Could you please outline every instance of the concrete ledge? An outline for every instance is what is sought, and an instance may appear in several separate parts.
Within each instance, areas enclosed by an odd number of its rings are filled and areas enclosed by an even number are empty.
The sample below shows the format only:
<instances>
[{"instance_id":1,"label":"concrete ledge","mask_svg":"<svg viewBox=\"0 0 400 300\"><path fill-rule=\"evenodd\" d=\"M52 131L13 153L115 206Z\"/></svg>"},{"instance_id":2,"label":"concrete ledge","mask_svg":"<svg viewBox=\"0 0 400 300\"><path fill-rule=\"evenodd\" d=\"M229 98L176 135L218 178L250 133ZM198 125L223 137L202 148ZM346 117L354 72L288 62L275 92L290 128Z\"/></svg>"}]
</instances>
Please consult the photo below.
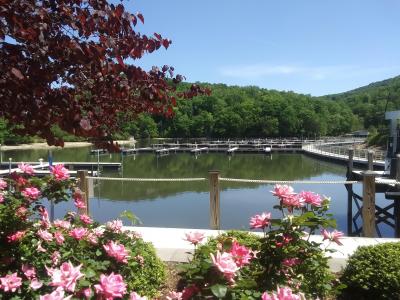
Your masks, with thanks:
<instances>
[{"instance_id":1,"label":"concrete ledge","mask_svg":"<svg viewBox=\"0 0 400 300\"><path fill-rule=\"evenodd\" d=\"M188 229L176 228L141 227L140 227L125 227L126 230L133 230L141 235L145 241L153 243L158 255L163 261L182 262L187 262L190 258L194 248L191 244L184 240L185 233L193 231L199 231L205 234L206 237L214 237L226 231L221 230ZM329 262L329 266L333 272L337 272L344 268L348 257L360 246L374 245L387 242L400 242L400 239L390 238L371 238L349 237L343 237L341 240L344 246L342 246L324 241L321 247L331 249L338 250L334 253L327 253L330 257ZM321 243L323 238L321 235L312 235L309 240ZM251 232L262 236L263 233Z\"/></svg>"}]
</instances>

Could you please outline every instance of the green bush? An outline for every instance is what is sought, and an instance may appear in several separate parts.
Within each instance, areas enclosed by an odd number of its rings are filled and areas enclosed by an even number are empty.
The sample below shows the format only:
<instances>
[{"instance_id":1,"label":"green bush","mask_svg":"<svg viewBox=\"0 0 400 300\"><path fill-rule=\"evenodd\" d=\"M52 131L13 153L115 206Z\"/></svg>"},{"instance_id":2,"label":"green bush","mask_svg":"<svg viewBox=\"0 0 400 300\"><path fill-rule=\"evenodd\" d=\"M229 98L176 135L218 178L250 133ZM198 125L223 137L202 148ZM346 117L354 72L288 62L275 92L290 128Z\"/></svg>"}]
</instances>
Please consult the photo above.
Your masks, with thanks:
<instances>
[{"instance_id":1,"label":"green bush","mask_svg":"<svg viewBox=\"0 0 400 300\"><path fill-rule=\"evenodd\" d=\"M374 246L367 246L359 247L355 253L350 258L342 276L342 281L347 287L343 292L342 297L345 299L400 299L400 243L385 243Z\"/></svg>"}]
</instances>

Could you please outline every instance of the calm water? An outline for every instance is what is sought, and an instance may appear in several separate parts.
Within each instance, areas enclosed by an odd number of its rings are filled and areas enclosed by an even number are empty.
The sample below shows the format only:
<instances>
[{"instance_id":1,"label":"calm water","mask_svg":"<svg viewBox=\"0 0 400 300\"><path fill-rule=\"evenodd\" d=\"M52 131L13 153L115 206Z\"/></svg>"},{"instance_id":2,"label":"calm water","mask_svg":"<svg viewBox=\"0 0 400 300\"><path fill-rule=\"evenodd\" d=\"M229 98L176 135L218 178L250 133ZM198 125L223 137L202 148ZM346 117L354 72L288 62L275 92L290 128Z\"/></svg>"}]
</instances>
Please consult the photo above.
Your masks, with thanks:
<instances>
[{"instance_id":1,"label":"calm water","mask_svg":"<svg viewBox=\"0 0 400 300\"><path fill-rule=\"evenodd\" d=\"M160 178L208 177L208 170L220 170L222 177L253 179L297 180L323 181L328 180L345 180L346 167L318 160L302 154L272 154L271 156L259 154L236 154L231 156L207 153L196 157L190 154L173 154L159 158L153 154L142 154L122 157L118 154L100 156L100 161L123 162L123 169L119 172L104 172L101 176ZM119 182L103 181L94 188L94 196L90 200L90 211L96 220L103 222L116 218L125 210L131 211L139 217L144 226L151 226L197 228L209 228L209 194L208 181L198 182ZM278 217L278 213L272 209L277 200L270 194L273 185L221 182L221 228L226 229L247 229L249 217L263 211L271 211ZM337 221L339 229L346 232L347 194L344 186L324 184L319 185L303 184L294 184L295 191L310 190L333 198L330 209ZM97 157L89 155L89 148L53 150L54 161L97 161ZM36 161L40 158L47 158L47 150L5 151L2 156L6 161L10 156L15 161ZM56 206L55 217L62 217L67 209L73 209L71 203L63 203ZM391 230L383 228L384 235L391 235Z\"/></svg>"}]
</instances>

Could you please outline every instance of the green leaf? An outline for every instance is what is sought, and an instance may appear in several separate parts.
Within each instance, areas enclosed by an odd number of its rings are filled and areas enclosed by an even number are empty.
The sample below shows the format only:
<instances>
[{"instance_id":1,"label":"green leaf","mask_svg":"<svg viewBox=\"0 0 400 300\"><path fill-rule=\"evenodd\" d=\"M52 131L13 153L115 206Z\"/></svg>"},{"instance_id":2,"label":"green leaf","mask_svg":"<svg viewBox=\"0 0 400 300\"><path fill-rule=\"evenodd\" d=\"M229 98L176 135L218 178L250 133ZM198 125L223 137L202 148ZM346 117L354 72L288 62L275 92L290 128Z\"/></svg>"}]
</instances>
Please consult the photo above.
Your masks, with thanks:
<instances>
[{"instance_id":1,"label":"green leaf","mask_svg":"<svg viewBox=\"0 0 400 300\"><path fill-rule=\"evenodd\" d=\"M213 294L214 295L219 298L224 298L227 292L227 287L224 285L218 284L214 284L216 285L211 286L211 290Z\"/></svg>"}]
</instances>

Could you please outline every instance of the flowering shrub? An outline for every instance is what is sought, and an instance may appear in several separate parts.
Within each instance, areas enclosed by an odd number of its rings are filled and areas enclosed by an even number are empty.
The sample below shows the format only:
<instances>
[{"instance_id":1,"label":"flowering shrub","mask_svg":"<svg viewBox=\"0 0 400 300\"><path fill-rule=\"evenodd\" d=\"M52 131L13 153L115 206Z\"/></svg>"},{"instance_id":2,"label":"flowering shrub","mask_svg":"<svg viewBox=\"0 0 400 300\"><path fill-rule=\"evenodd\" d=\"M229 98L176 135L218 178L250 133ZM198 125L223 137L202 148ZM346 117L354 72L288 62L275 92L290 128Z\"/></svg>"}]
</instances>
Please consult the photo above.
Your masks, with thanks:
<instances>
[{"instance_id":1,"label":"flowering shrub","mask_svg":"<svg viewBox=\"0 0 400 300\"><path fill-rule=\"evenodd\" d=\"M41 202L44 198L51 199L56 203L73 197L77 207L83 208L85 204L74 180L68 178L67 170L62 166L56 166L51 169L51 176L40 179L33 177L30 166L22 165L23 174L12 174L9 179L0 180L0 194L3 200L0 204L0 299L68 299L72 298L87 299L112 299L116 298L135 299L146 299L141 296L156 296L165 276L164 266L155 254L154 248L145 242L133 232L122 230L122 221L116 220L108 223L103 226L93 221L90 216L83 214L79 215L73 212L68 213L63 220L57 220L50 222L48 214Z\"/></svg>"},{"instance_id":2,"label":"flowering shrub","mask_svg":"<svg viewBox=\"0 0 400 300\"><path fill-rule=\"evenodd\" d=\"M283 185L276 185L272 193L278 198L279 202L275 207L282 214L282 219L273 219L271 213L263 212L252 217L249 224L250 228L262 230L264 234L260 236L237 232L230 232L209 240L205 245L198 245L191 241L196 246L193 258L190 262L181 266L183 280L186 287L181 292L181 299L203 299L209 297L214 297L232 299L282 299L323 298L336 292L336 284L328 266L328 258L322 248L323 244L308 240L311 234L322 232L325 243L335 242L339 244L342 233L337 231L329 232L326 228L336 226L335 220L327 212L329 204L329 199L323 199L318 195L311 192L295 193L290 186Z\"/></svg>"}]
</instances>

